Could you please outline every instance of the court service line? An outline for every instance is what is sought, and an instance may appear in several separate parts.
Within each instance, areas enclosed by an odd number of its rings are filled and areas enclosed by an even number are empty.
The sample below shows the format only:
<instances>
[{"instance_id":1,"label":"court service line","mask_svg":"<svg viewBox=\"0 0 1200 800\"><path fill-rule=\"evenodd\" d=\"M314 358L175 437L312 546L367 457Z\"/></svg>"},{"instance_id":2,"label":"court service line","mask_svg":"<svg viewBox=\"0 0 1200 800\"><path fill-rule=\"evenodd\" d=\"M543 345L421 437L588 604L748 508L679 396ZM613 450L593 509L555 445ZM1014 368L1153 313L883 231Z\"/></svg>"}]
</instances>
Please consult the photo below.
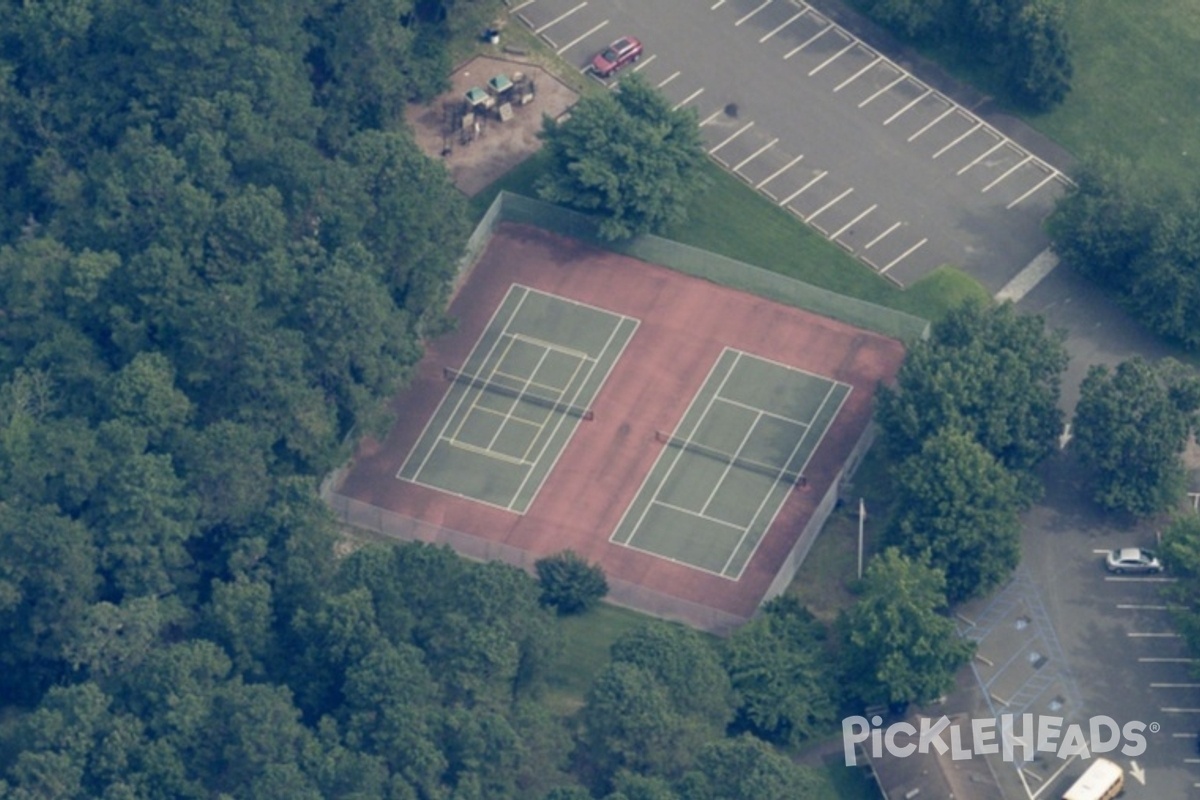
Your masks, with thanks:
<instances>
[{"instance_id":1,"label":"court service line","mask_svg":"<svg viewBox=\"0 0 1200 800\"><path fill-rule=\"evenodd\" d=\"M572 15L588 5L587 0L586 0L572 9L564 13L558 17L539 27L533 30L535 34L541 34L542 32Z\"/></svg>"},{"instance_id":2,"label":"court service line","mask_svg":"<svg viewBox=\"0 0 1200 800\"><path fill-rule=\"evenodd\" d=\"M715 147L708 151L710 156L730 143L739 136L754 125L754 121L750 121Z\"/></svg>"},{"instance_id":3,"label":"court service line","mask_svg":"<svg viewBox=\"0 0 1200 800\"><path fill-rule=\"evenodd\" d=\"M722 575L728 569L730 564L741 548L750 531L754 527L766 504L775 493L774 485L764 496L741 537L722 568ZM766 535L783 505L787 495L785 492L783 499L777 504L775 512L744 562L736 578L740 578L741 573L751 561L760 544ZM800 448L807 440L812 430L810 426L796 443L776 478L777 483L787 471ZM826 394L814 415L813 420L818 418L838 384L831 381ZM820 439L815 446L811 449L807 458L796 474L803 476L805 467L820 444ZM848 393L843 398L843 403ZM790 486L788 492L792 491Z\"/></svg>"},{"instance_id":4,"label":"court service line","mask_svg":"<svg viewBox=\"0 0 1200 800\"><path fill-rule=\"evenodd\" d=\"M505 427L505 423L509 420L521 401L534 377L541 368L551 351L543 348L542 354L521 387L518 391L520 396L512 398L508 412L488 443L487 448L490 452ZM498 368L492 372L489 378L495 377ZM544 422L540 429L544 431ZM482 396L483 390L479 394ZM516 342L515 337L512 341Z\"/></svg>"},{"instance_id":5,"label":"court service line","mask_svg":"<svg viewBox=\"0 0 1200 800\"><path fill-rule=\"evenodd\" d=\"M511 294L519 287L523 292L516 306L505 321L499 334L486 353L482 363L487 364L500 341L505 337L509 324L516 316L528 295L528 289L514 285L493 313L483 331L488 331L494 323ZM442 429L434 438L439 441L447 431L451 421L456 417L464 399L469 392L464 390L451 412L450 417L443 422ZM450 395L448 391L427 423L418 442L422 441L443 405ZM431 447L419 464L414 475L414 480L419 476L436 447ZM464 366L470 363L482 340L482 333L464 362ZM407 457L397 474L397 478L407 465Z\"/></svg>"},{"instance_id":6,"label":"court service line","mask_svg":"<svg viewBox=\"0 0 1200 800\"><path fill-rule=\"evenodd\" d=\"M788 60L794 55L799 52L822 36L830 30L837 27L831 23L820 31L812 36L803 43L787 53L783 57L784 60Z\"/></svg>"},{"instance_id":7,"label":"court service line","mask_svg":"<svg viewBox=\"0 0 1200 800\"><path fill-rule=\"evenodd\" d=\"M974 126L943 147L933 154L932 158L936 159L949 150L970 136L983 126L983 121L978 121Z\"/></svg>"},{"instance_id":8,"label":"court service line","mask_svg":"<svg viewBox=\"0 0 1200 800\"><path fill-rule=\"evenodd\" d=\"M556 50L556 54L560 55L570 48L575 45L604 28L608 24L608 20L606 19L585 33Z\"/></svg>"},{"instance_id":9,"label":"court service line","mask_svg":"<svg viewBox=\"0 0 1200 800\"><path fill-rule=\"evenodd\" d=\"M1061 174L1057 169L1052 168L1052 172L1033 187L1007 205L1006 210L1011 209L1019 203L1043 187L1047 183L1053 180Z\"/></svg>"},{"instance_id":10,"label":"court service line","mask_svg":"<svg viewBox=\"0 0 1200 800\"><path fill-rule=\"evenodd\" d=\"M794 192L786 198L778 203L781 206L785 206L791 201L827 175L828 171L821 170L818 174L802 187Z\"/></svg>"},{"instance_id":11,"label":"court service line","mask_svg":"<svg viewBox=\"0 0 1200 800\"><path fill-rule=\"evenodd\" d=\"M779 141L778 136L761 147L749 156L740 162L732 168L735 173L742 167L759 156L764 152L772 147Z\"/></svg>"},{"instance_id":12,"label":"court service line","mask_svg":"<svg viewBox=\"0 0 1200 800\"><path fill-rule=\"evenodd\" d=\"M939 98L943 102L949 102L950 104L944 111L935 118L909 137L906 141L910 143L914 141L928 130L947 116L957 110L957 106L951 101Z\"/></svg>"},{"instance_id":13,"label":"court service line","mask_svg":"<svg viewBox=\"0 0 1200 800\"><path fill-rule=\"evenodd\" d=\"M756 8L735 22L735 27L740 27L745 22L753 17L773 2L773 0L764 0L764 2Z\"/></svg>"},{"instance_id":14,"label":"court service line","mask_svg":"<svg viewBox=\"0 0 1200 800\"><path fill-rule=\"evenodd\" d=\"M807 423L788 416L758 408L734 399L727 397L717 397L720 402L737 407L785 422L799 426L806 429L811 426L811 420Z\"/></svg>"},{"instance_id":15,"label":"court service line","mask_svg":"<svg viewBox=\"0 0 1200 800\"><path fill-rule=\"evenodd\" d=\"M971 169L996 150L1006 145L1007 141L1002 138L990 148L979 155L969 163L957 171L956 175L960 176Z\"/></svg>"},{"instance_id":16,"label":"court service line","mask_svg":"<svg viewBox=\"0 0 1200 800\"><path fill-rule=\"evenodd\" d=\"M459 439L462 430L474 413L484 408L481 403L485 390L481 387L468 387L467 392L471 397L470 406L460 418L450 438ZM498 383L497 376L500 372L500 367L508 357L516 340L506 329L506 346L499 356L493 363L491 369L485 377L481 371L473 377L486 382Z\"/></svg>"},{"instance_id":17,"label":"court service line","mask_svg":"<svg viewBox=\"0 0 1200 800\"><path fill-rule=\"evenodd\" d=\"M928 237L922 239L906 251L880 270L880 274L884 274L902 260L906 258L921 247L928 241Z\"/></svg>"},{"instance_id":18,"label":"court service line","mask_svg":"<svg viewBox=\"0 0 1200 800\"><path fill-rule=\"evenodd\" d=\"M1025 158L1013 166L982 189L981 192L985 193L1002 181L1018 169L1022 167L1033 159L1033 154L1028 154Z\"/></svg>"},{"instance_id":19,"label":"court service line","mask_svg":"<svg viewBox=\"0 0 1200 800\"><path fill-rule=\"evenodd\" d=\"M690 516L695 517L740 531L743 529L740 525L712 516L673 504L658 500L652 504L662 507Z\"/></svg>"},{"instance_id":20,"label":"court service line","mask_svg":"<svg viewBox=\"0 0 1200 800\"><path fill-rule=\"evenodd\" d=\"M686 98L673 106L671 110L677 110L689 103L705 91L704 87L701 87Z\"/></svg>"},{"instance_id":21,"label":"court service line","mask_svg":"<svg viewBox=\"0 0 1200 800\"><path fill-rule=\"evenodd\" d=\"M714 394L705 405L704 409L684 438L690 440L701 422L708 416L713 404L734 372L741 357L741 351L733 351L735 354L733 363L723 377ZM655 490L650 502L643 511L634 527L635 531L640 529L650 506L657 502L664 486L666 486L670 478L682 457L684 450L681 448L676 451L674 458L658 486ZM727 352L730 348L726 348L722 353Z\"/></svg>"},{"instance_id":22,"label":"court service line","mask_svg":"<svg viewBox=\"0 0 1200 800\"><path fill-rule=\"evenodd\" d=\"M590 354L576 349L550 342L519 332L511 334L514 339L528 343L538 347L568 355L581 360L594 360Z\"/></svg>"},{"instance_id":23,"label":"court service line","mask_svg":"<svg viewBox=\"0 0 1200 800\"><path fill-rule=\"evenodd\" d=\"M443 440L450 446L490 458L503 462L525 467L531 466L531 462L490 449L471 444L460 440L444 438Z\"/></svg>"},{"instance_id":24,"label":"court service line","mask_svg":"<svg viewBox=\"0 0 1200 800\"><path fill-rule=\"evenodd\" d=\"M555 402L565 407L558 412L563 415L567 414L565 406L575 404L565 400L564 396L574 383L579 374L581 368L591 360L589 359L577 359L571 375L562 387L547 387L557 395ZM540 423L537 423L538 431L530 441L526 447L523 457L527 458L555 413L553 409L547 409ZM589 372L582 385L586 385L587 381L593 369L589 368ZM524 421L521 417L514 415L513 419ZM577 398L581 389L576 391ZM547 354L552 351L547 350ZM619 327L619 324L613 327ZM514 403L514 412L516 407Z\"/></svg>"},{"instance_id":25,"label":"court service line","mask_svg":"<svg viewBox=\"0 0 1200 800\"><path fill-rule=\"evenodd\" d=\"M783 23L760 38L758 41L761 44L766 42L797 19L803 16L807 13L807 8L797 13Z\"/></svg>"},{"instance_id":26,"label":"court service line","mask_svg":"<svg viewBox=\"0 0 1200 800\"><path fill-rule=\"evenodd\" d=\"M789 169L804 158L803 153L793 159L785 165L777 170L759 183L755 187L756 190L760 190L768 183Z\"/></svg>"},{"instance_id":27,"label":"court service line","mask_svg":"<svg viewBox=\"0 0 1200 800\"><path fill-rule=\"evenodd\" d=\"M719 479L713 487L700 509L701 514L707 516L707 509L712 502L721 487L725 482L734 466L734 460L738 459L762 417L761 413L756 413L754 420L748 425L742 438L733 454L733 460L726 464Z\"/></svg>"},{"instance_id":28,"label":"court service line","mask_svg":"<svg viewBox=\"0 0 1200 800\"><path fill-rule=\"evenodd\" d=\"M858 44L857 40L852 39L848 45L830 57L824 62L809 72L807 77L813 77L824 69Z\"/></svg>"},{"instance_id":29,"label":"court service line","mask_svg":"<svg viewBox=\"0 0 1200 800\"><path fill-rule=\"evenodd\" d=\"M878 206L878 204L873 204L853 219L847 223L835 233L830 236L831 240L836 240L848 229L874 211Z\"/></svg>"},{"instance_id":30,"label":"court service line","mask_svg":"<svg viewBox=\"0 0 1200 800\"><path fill-rule=\"evenodd\" d=\"M805 219L805 221L812 225L811 221L828 209L832 207L854 191L852 187L846 190L841 194L829 201L823 206L816 210Z\"/></svg>"},{"instance_id":31,"label":"court service line","mask_svg":"<svg viewBox=\"0 0 1200 800\"><path fill-rule=\"evenodd\" d=\"M636 500L643 492L651 480L659 461L663 458L664 449L656 460L654 464L644 477L642 482L637 491L633 496ZM718 368L724 355L731 348L725 347L719 357L714 360L703 382L700 384L701 388L708 385L709 381L712 379ZM609 538L610 542L614 541L614 538L624 523L626 518L633 507L633 501L626 508ZM686 419L691 412L700 395L698 390L690 400L680 420ZM628 540L632 540L633 532L636 532L638 525L635 525ZM653 503L656 498L652 498L648 505ZM618 544L627 545L627 542L617 542ZM642 512L644 517L645 511Z\"/></svg>"},{"instance_id":32,"label":"court service line","mask_svg":"<svg viewBox=\"0 0 1200 800\"><path fill-rule=\"evenodd\" d=\"M834 93L840 92L843 88L856 80L879 63L884 58L878 54L875 59L870 62L860 70L833 89Z\"/></svg>"},{"instance_id":33,"label":"court service line","mask_svg":"<svg viewBox=\"0 0 1200 800\"><path fill-rule=\"evenodd\" d=\"M651 54L649 57L643 60L637 65L633 68L632 72L636 73L650 64L656 58L657 54Z\"/></svg>"},{"instance_id":34,"label":"court service line","mask_svg":"<svg viewBox=\"0 0 1200 800\"><path fill-rule=\"evenodd\" d=\"M897 221L888 228L879 234L873 239L865 245L864 250L868 250L896 229L902 225L902 222Z\"/></svg>"},{"instance_id":35,"label":"court service line","mask_svg":"<svg viewBox=\"0 0 1200 800\"><path fill-rule=\"evenodd\" d=\"M679 76L681 72L677 70L671 75L658 84L657 84L656 88L660 89L667 85Z\"/></svg>"},{"instance_id":36,"label":"court service line","mask_svg":"<svg viewBox=\"0 0 1200 800\"><path fill-rule=\"evenodd\" d=\"M933 92L932 88L926 88L926 91L912 100L900 109L891 115L888 119L883 122L883 126L888 126L896 119L905 113L922 100ZM911 137L908 141L912 141Z\"/></svg>"},{"instance_id":37,"label":"court service line","mask_svg":"<svg viewBox=\"0 0 1200 800\"><path fill-rule=\"evenodd\" d=\"M904 80L909 77L904 71L900 71L899 75L896 79L879 89L874 93L859 103L857 107L861 109L877 98L891 89ZM889 63L888 66L896 68Z\"/></svg>"},{"instance_id":38,"label":"court service line","mask_svg":"<svg viewBox=\"0 0 1200 800\"><path fill-rule=\"evenodd\" d=\"M614 338L626 319L633 319L622 315L618 318L596 360L592 362L584 379L576 389L570 401L574 405L578 405L580 396L584 388L590 382L603 354L607 352ZM529 502L532 503L554 469L563 452L568 448L564 445L553 458L538 485L534 490ZM540 463L549 445L555 438L569 415L560 413L557 423L550 435L544 442L541 450L538 454L535 464ZM637 324L626 340L616 358L610 363L601 380L600 387L604 384L637 328ZM536 469L531 468L514 493L509 505L510 511Z\"/></svg>"}]
</instances>

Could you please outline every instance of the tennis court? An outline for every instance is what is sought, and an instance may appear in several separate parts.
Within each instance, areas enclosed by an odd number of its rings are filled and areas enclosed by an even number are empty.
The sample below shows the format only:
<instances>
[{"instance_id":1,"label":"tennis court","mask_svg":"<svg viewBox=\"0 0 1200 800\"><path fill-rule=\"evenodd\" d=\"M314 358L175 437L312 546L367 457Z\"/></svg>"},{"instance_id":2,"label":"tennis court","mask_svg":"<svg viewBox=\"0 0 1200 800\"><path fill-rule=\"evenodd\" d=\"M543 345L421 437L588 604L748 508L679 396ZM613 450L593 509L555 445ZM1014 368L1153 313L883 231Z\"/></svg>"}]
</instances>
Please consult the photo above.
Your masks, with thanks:
<instances>
[{"instance_id":1,"label":"tennis court","mask_svg":"<svg viewBox=\"0 0 1200 800\"><path fill-rule=\"evenodd\" d=\"M724 348L673 432L658 431L655 444L662 449L644 482L612 534L610 541L737 581L792 489L806 484L805 469L850 392L851 386L730 348Z\"/></svg>"},{"instance_id":2,"label":"tennis court","mask_svg":"<svg viewBox=\"0 0 1200 800\"><path fill-rule=\"evenodd\" d=\"M637 327L639 320L513 283L462 366L444 366L442 371L449 389L397 473L398 478L522 514L526 512L578 426L594 420L592 404Z\"/></svg>"}]
</instances>

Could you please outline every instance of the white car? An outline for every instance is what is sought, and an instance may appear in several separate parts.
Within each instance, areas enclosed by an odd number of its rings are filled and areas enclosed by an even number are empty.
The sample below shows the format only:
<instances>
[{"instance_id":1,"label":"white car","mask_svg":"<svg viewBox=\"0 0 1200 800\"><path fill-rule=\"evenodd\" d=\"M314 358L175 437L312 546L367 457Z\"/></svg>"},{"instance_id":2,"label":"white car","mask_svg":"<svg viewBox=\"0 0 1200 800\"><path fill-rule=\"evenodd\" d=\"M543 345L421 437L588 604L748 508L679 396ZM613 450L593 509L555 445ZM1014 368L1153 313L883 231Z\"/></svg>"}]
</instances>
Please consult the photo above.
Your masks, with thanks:
<instances>
[{"instance_id":1,"label":"white car","mask_svg":"<svg viewBox=\"0 0 1200 800\"><path fill-rule=\"evenodd\" d=\"M1162 565L1152 551L1135 547L1116 549L1111 551L1106 555L1105 564L1108 571L1118 574L1127 573L1157 574L1163 570Z\"/></svg>"}]
</instances>

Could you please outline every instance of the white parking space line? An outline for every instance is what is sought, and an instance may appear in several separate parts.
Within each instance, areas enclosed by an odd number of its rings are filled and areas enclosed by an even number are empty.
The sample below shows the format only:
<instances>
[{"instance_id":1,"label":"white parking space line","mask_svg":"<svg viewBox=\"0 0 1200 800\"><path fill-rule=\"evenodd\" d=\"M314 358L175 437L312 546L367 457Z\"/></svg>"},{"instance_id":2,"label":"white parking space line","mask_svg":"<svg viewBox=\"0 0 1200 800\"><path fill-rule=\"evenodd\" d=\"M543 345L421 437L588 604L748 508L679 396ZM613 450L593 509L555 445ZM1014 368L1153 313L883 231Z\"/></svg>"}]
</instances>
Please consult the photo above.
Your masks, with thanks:
<instances>
[{"instance_id":1,"label":"white parking space line","mask_svg":"<svg viewBox=\"0 0 1200 800\"><path fill-rule=\"evenodd\" d=\"M713 155L719 150L724 147L754 125L754 121L750 121L715 147L708 151L709 155Z\"/></svg>"},{"instance_id":2,"label":"white parking space line","mask_svg":"<svg viewBox=\"0 0 1200 800\"><path fill-rule=\"evenodd\" d=\"M857 41L851 40L849 44L829 58L824 62L809 72L807 77L813 77L821 71L827 66L835 61L847 52L857 46Z\"/></svg>"},{"instance_id":3,"label":"white parking space line","mask_svg":"<svg viewBox=\"0 0 1200 800\"><path fill-rule=\"evenodd\" d=\"M533 30L535 34L540 34L544 31L572 15L588 5L587 1L586 0L569 11L562 14L558 17Z\"/></svg>"},{"instance_id":4,"label":"white parking space line","mask_svg":"<svg viewBox=\"0 0 1200 800\"><path fill-rule=\"evenodd\" d=\"M901 71L900 75L894 80L878 90L867 98L860 102L857 107L861 109L877 98L893 88L898 84L908 78L907 73Z\"/></svg>"},{"instance_id":5,"label":"white parking space line","mask_svg":"<svg viewBox=\"0 0 1200 800\"><path fill-rule=\"evenodd\" d=\"M835 28L834 24L830 24L812 36L803 43L787 53L783 57L784 60L788 60L794 55L798 53L829 31Z\"/></svg>"},{"instance_id":6,"label":"white parking space line","mask_svg":"<svg viewBox=\"0 0 1200 800\"><path fill-rule=\"evenodd\" d=\"M768 183L785 172L804 158L803 154L796 157L786 164L764 179L758 184L755 187L756 190L760 190Z\"/></svg>"},{"instance_id":7,"label":"white parking space line","mask_svg":"<svg viewBox=\"0 0 1200 800\"><path fill-rule=\"evenodd\" d=\"M1027 154L1025 158L1013 166L982 189L982 192L985 193L1005 179L1011 174L1031 161L1035 157L1031 154Z\"/></svg>"},{"instance_id":8,"label":"white parking space line","mask_svg":"<svg viewBox=\"0 0 1200 800\"><path fill-rule=\"evenodd\" d=\"M825 211L833 206L849 195L854 191L853 188L849 188L841 194L826 203L826 204L810 214L805 221L811 224L814 219Z\"/></svg>"},{"instance_id":9,"label":"white parking space line","mask_svg":"<svg viewBox=\"0 0 1200 800\"><path fill-rule=\"evenodd\" d=\"M807 13L807 9L799 12L763 36L759 40L760 44L764 43L774 36L793 22L803 16Z\"/></svg>"},{"instance_id":10,"label":"white parking space line","mask_svg":"<svg viewBox=\"0 0 1200 800\"><path fill-rule=\"evenodd\" d=\"M906 258L928 242L928 237L922 239L880 270L880 274L884 274L898 263Z\"/></svg>"},{"instance_id":11,"label":"white parking space line","mask_svg":"<svg viewBox=\"0 0 1200 800\"><path fill-rule=\"evenodd\" d=\"M709 124L723 113L723 109L719 109L715 111L708 117L699 123L699 127L703 127Z\"/></svg>"},{"instance_id":12,"label":"white parking space line","mask_svg":"<svg viewBox=\"0 0 1200 800\"><path fill-rule=\"evenodd\" d=\"M1146 610L1165 611L1172 610L1172 607L1165 605L1150 605L1128 604L1117 604L1116 608L1123 610Z\"/></svg>"},{"instance_id":13,"label":"white parking space line","mask_svg":"<svg viewBox=\"0 0 1200 800\"><path fill-rule=\"evenodd\" d=\"M778 203L781 206L786 206L789 202L797 197L813 185L828 175L828 171L820 171L816 176L803 186Z\"/></svg>"},{"instance_id":14,"label":"white parking space line","mask_svg":"<svg viewBox=\"0 0 1200 800\"><path fill-rule=\"evenodd\" d=\"M947 116L957 110L956 106L951 102L947 109L908 138L907 142L911 143Z\"/></svg>"},{"instance_id":15,"label":"white parking space line","mask_svg":"<svg viewBox=\"0 0 1200 800\"><path fill-rule=\"evenodd\" d=\"M1137 662L1144 663L1196 663L1200 662L1200 659L1190 658L1175 658L1153 657L1139 657Z\"/></svg>"},{"instance_id":16,"label":"white parking space line","mask_svg":"<svg viewBox=\"0 0 1200 800\"><path fill-rule=\"evenodd\" d=\"M710 8L710 10L715 10L725 4L726 0L718 0Z\"/></svg>"},{"instance_id":17,"label":"white parking space line","mask_svg":"<svg viewBox=\"0 0 1200 800\"><path fill-rule=\"evenodd\" d=\"M735 22L735 27L740 26L753 17L773 2L773 0L764 0L764 2L752 11L745 15Z\"/></svg>"},{"instance_id":18,"label":"white parking space line","mask_svg":"<svg viewBox=\"0 0 1200 800\"><path fill-rule=\"evenodd\" d=\"M1200 688L1200 683L1149 683L1150 688L1186 688L1191 689ZM1189 734L1187 735L1193 738L1197 737L1197 734Z\"/></svg>"},{"instance_id":19,"label":"white parking space line","mask_svg":"<svg viewBox=\"0 0 1200 800\"><path fill-rule=\"evenodd\" d=\"M701 87L686 98L673 106L671 110L677 110L689 103L704 92L704 87Z\"/></svg>"},{"instance_id":20,"label":"white parking space line","mask_svg":"<svg viewBox=\"0 0 1200 800\"><path fill-rule=\"evenodd\" d=\"M608 20L606 19L585 33L563 46L556 50L556 54L562 55L566 50L602 29L608 24Z\"/></svg>"},{"instance_id":21,"label":"white parking space line","mask_svg":"<svg viewBox=\"0 0 1200 800\"><path fill-rule=\"evenodd\" d=\"M761 147L749 156L744 159L732 168L736 173L744 166L775 145L779 140L778 136L766 144Z\"/></svg>"},{"instance_id":22,"label":"white parking space line","mask_svg":"<svg viewBox=\"0 0 1200 800\"><path fill-rule=\"evenodd\" d=\"M520 3L509 10L509 14L515 14L520 11L520 10L537 1L538 0L526 0Z\"/></svg>"},{"instance_id":23,"label":"white parking space line","mask_svg":"<svg viewBox=\"0 0 1200 800\"><path fill-rule=\"evenodd\" d=\"M656 54L652 54L631 70L635 73L639 71L647 66L656 58Z\"/></svg>"},{"instance_id":24,"label":"white parking space line","mask_svg":"<svg viewBox=\"0 0 1200 800\"><path fill-rule=\"evenodd\" d=\"M678 77L681 73L680 71L676 71L671 75L657 85L656 88L660 89L668 84Z\"/></svg>"},{"instance_id":25,"label":"white parking space line","mask_svg":"<svg viewBox=\"0 0 1200 800\"><path fill-rule=\"evenodd\" d=\"M1020 196L1012 201L1006 206L1006 210L1011 209L1023 200L1027 198L1043 187L1047 183L1059 176L1059 172L1056 168L1040 182Z\"/></svg>"},{"instance_id":26,"label":"white parking space line","mask_svg":"<svg viewBox=\"0 0 1200 800\"><path fill-rule=\"evenodd\" d=\"M1177 578L1151 577L1142 576L1138 577L1110 576L1105 576L1104 580L1108 582L1123 582L1146 583L1172 583L1177 582Z\"/></svg>"},{"instance_id":27,"label":"white parking space line","mask_svg":"<svg viewBox=\"0 0 1200 800\"><path fill-rule=\"evenodd\" d=\"M936 159L949 150L970 136L983 126L983 121L978 121L974 126L940 149L931 158Z\"/></svg>"},{"instance_id":28,"label":"white parking space line","mask_svg":"<svg viewBox=\"0 0 1200 800\"><path fill-rule=\"evenodd\" d=\"M864 246L864 250L868 250L896 229L901 226L902 222L898 221L884 231L877 235L877 236Z\"/></svg>"},{"instance_id":29,"label":"white parking space line","mask_svg":"<svg viewBox=\"0 0 1200 800\"><path fill-rule=\"evenodd\" d=\"M845 87L850 84L877 65L882 60L882 56L877 55L875 59L862 68L833 89L834 94L840 91Z\"/></svg>"},{"instance_id":30,"label":"white parking space line","mask_svg":"<svg viewBox=\"0 0 1200 800\"><path fill-rule=\"evenodd\" d=\"M885 127L905 113L922 100L933 92L932 88L927 88L924 92L897 111L882 123ZM908 141L912 142L912 137ZM914 134L914 137L920 134Z\"/></svg>"},{"instance_id":31,"label":"white parking space line","mask_svg":"<svg viewBox=\"0 0 1200 800\"><path fill-rule=\"evenodd\" d=\"M1004 146L1008 141L1001 137L993 146L979 155L965 166L958 170L956 175L960 176L975 166L996 150Z\"/></svg>"},{"instance_id":32,"label":"white parking space line","mask_svg":"<svg viewBox=\"0 0 1200 800\"><path fill-rule=\"evenodd\" d=\"M1200 714L1200 708L1178 707L1163 707L1159 710L1165 713L1179 713Z\"/></svg>"},{"instance_id":33,"label":"white parking space line","mask_svg":"<svg viewBox=\"0 0 1200 800\"><path fill-rule=\"evenodd\" d=\"M879 204L873 204L834 233L830 235L831 239L836 241L843 233L875 210Z\"/></svg>"}]
</instances>

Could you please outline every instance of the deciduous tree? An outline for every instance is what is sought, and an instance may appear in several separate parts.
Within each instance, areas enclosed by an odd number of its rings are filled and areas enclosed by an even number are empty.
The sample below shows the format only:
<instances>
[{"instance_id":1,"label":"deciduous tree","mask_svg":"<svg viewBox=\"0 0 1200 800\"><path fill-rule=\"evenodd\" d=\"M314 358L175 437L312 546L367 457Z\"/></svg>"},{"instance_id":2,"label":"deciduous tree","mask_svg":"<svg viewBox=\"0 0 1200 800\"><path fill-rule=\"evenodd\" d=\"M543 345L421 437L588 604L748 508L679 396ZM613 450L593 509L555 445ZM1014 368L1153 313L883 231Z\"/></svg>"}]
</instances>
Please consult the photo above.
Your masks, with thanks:
<instances>
[{"instance_id":1,"label":"deciduous tree","mask_svg":"<svg viewBox=\"0 0 1200 800\"><path fill-rule=\"evenodd\" d=\"M608 593L608 585L602 569L597 565L592 565L573 551L569 550L537 560L535 567L541 589L540 603L554 608L561 615L577 614L589 610Z\"/></svg>"}]
</instances>

